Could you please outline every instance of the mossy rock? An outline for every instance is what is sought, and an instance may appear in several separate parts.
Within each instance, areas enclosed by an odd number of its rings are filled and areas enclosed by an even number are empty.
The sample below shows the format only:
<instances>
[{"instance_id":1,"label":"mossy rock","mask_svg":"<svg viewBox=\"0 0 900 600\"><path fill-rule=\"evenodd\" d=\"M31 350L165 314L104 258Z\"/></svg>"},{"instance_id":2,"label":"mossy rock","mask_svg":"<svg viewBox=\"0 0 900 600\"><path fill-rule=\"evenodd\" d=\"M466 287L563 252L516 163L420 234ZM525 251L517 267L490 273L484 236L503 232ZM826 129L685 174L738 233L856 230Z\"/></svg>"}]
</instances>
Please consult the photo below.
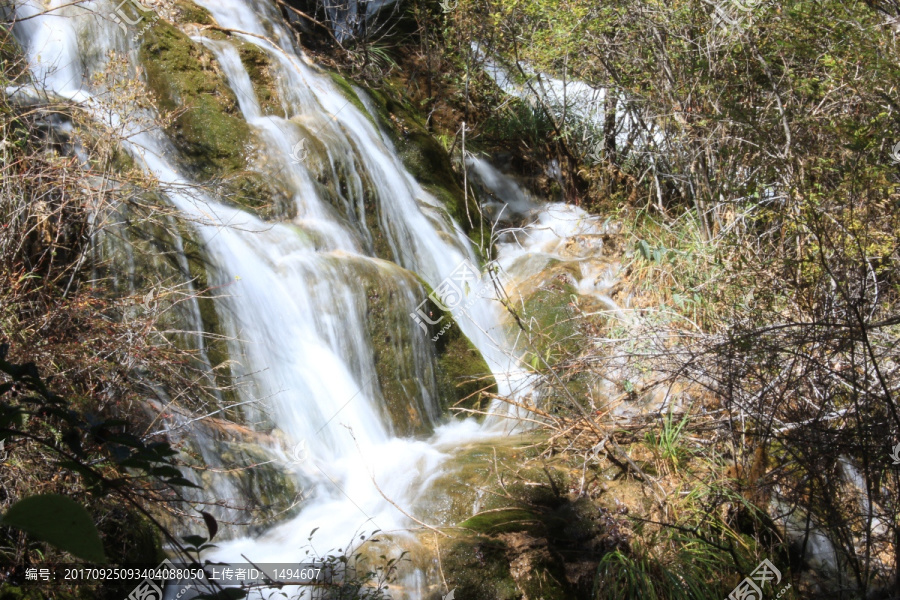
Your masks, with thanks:
<instances>
[{"instance_id":1,"label":"mossy rock","mask_svg":"<svg viewBox=\"0 0 900 600\"><path fill-rule=\"evenodd\" d=\"M572 503L565 494L569 481L565 471L548 466L517 469L515 475L506 474L505 493L517 499L519 506L511 508L509 500L486 504L485 509L458 525L483 534L494 535L501 533L524 532L551 538L568 540L574 531L584 529L575 517L578 513L570 510ZM546 483L548 475L553 477L553 485L535 485L535 483ZM501 504L496 508L487 508L493 504ZM529 481L531 485L526 485L523 481Z\"/></svg>"},{"instance_id":2,"label":"mossy rock","mask_svg":"<svg viewBox=\"0 0 900 600\"><path fill-rule=\"evenodd\" d=\"M544 269L542 282L530 293L525 296L522 321L535 324L533 339L537 350L543 359L551 366L563 359L577 355L583 342L579 326L580 321L572 305L573 297L579 298L575 284L577 275L572 272L575 266L559 261L553 261ZM535 359L533 354L530 358L533 368L544 368L544 362Z\"/></svg>"},{"instance_id":3,"label":"mossy rock","mask_svg":"<svg viewBox=\"0 0 900 600\"><path fill-rule=\"evenodd\" d=\"M378 89L366 88L367 96L372 100L368 105L362 101L351 82L338 73L328 72L332 79L344 96L382 131L387 133L405 167L424 189L433 196L444 209L442 224L445 228L453 223L460 226L478 248L491 239L490 224L481 218L475 193L468 195L468 209L460 178L454 171L447 151L426 128L421 117L408 101L398 99L403 95L393 88L390 82ZM365 192L365 216L367 228L372 238L375 255L386 260L396 261L380 222L380 213L376 195L368 188ZM433 212L426 212L430 218L436 218ZM368 108L371 104L375 114Z\"/></svg>"},{"instance_id":4,"label":"mossy rock","mask_svg":"<svg viewBox=\"0 0 900 600\"><path fill-rule=\"evenodd\" d=\"M255 524L248 529L250 533L260 533L270 526L276 515L281 519L289 517L297 511L297 507L285 514L299 494L293 478L290 474L280 467L279 463L271 461L273 457L253 442L228 442L219 440L215 445L222 465L254 465L235 470L224 475L208 471L202 473L201 477L204 489L216 489L212 480L217 477L227 477L238 490L242 504L253 511Z\"/></svg>"},{"instance_id":5,"label":"mossy rock","mask_svg":"<svg viewBox=\"0 0 900 600\"><path fill-rule=\"evenodd\" d=\"M390 89L368 90L379 110L378 117L384 128L391 133L391 137L406 167L419 182L427 186L437 186L446 190L452 195L452 203L447 208L454 220L465 226L465 208L462 204L463 198L463 190L450 162L449 156L443 147L431 135L415 115L415 111L407 104L396 100L389 93Z\"/></svg>"},{"instance_id":6,"label":"mossy rock","mask_svg":"<svg viewBox=\"0 0 900 600\"><path fill-rule=\"evenodd\" d=\"M483 536L468 536L454 541L441 547L441 565L448 587L456 591L455 596L469 600L518 600L523 597L509 571L509 563L506 557L507 548L502 542Z\"/></svg>"},{"instance_id":7,"label":"mossy rock","mask_svg":"<svg viewBox=\"0 0 900 600\"><path fill-rule=\"evenodd\" d=\"M519 435L514 437L503 437L455 447L451 456L441 466L440 472L433 475L433 482L418 502L424 513L431 515L432 523L441 526L454 526L472 516L473 506L477 505L481 511L511 507L508 499L500 494L484 494L482 490L495 488L497 484L497 471L508 485L515 485L515 468L524 461L535 458L539 453L537 446L544 438L537 435Z\"/></svg>"},{"instance_id":8,"label":"mossy rock","mask_svg":"<svg viewBox=\"0 0 900 600\"><path fill-rule=\"evenodd\" d=\"M118 564L126 563L156 565L166 557L161 544L161 532L144 516L125 506L91 510L102 539L105 551L111 563Z\"/></svg>"},{"instance_id":9,"label":"mossy rock","mask_svg":"<svg viewBox=\"0 0 900 600\"><path fill-rule=\"evenodd\" d=\"M600 553L595 551L604 534L595 505L587 498L572 499L569 489L573 484L568 463L542 460L532 437L522 447L505 440L493 444L486 442L467 449L453 459L446 475L438 479L437 486L452 486L454 490L438 489L430 499L432 510L447 504L436 504L442 494L455 494L460 483L472 493L481 490L477 498L482 504L481 511L459 523L457 531L469 530L454 541L448 559L442 554L444 570L449 587L466 588L472 598L503 597L489 595L505 592L494 588L498 583L508 591L510 582L514 587L514 598L543 598L549 600L589 597L593 579ZM563 556L576 556L583 568L569 576ZM473 580L473 572L484 572L491 580L485 588ZM486 552L485 548L495 549L493 553ZM469 506L476 499L469 497Z\"/></svg>"},{"instance_id":10,"label":"mossy rock","mask_svg":"<svg viewBox=\"0 0 900 600\"><path fill-rule=\"evenodd\" d=\"M371 250L376 257L395 262L400 259L394 255L388 235L381 226L380 204L377 195L374 190L370 185L366 185L364 189L364 197L363 201L365 222L371 243Z\"/></svg>"},{"instance_id":11,"label":"mossy rock","mask_svg":"<svg viewBox=\"0 0 900 600\"><path fill-rule=\"evenodd\" d=\"M473 539L490 541L503 547L509 575L522 598L543 598L549 600L577 598L590 598L592 574L600 554L593 550L603 533L596 523L596 507L587 499L570 500L564 497L555 497L551 506L527 503L527 506L509 507L483 511L461 523L460 527L474 531ZM573 552L586 562L588 576L576 575L570 579L567 574L563 557ZM512 490L507 484L507 489L514 497L523 498L521 491ZM466 583L464 575L461 580Z\"/></svg>"},{"instance_id":12,"label":"mossy rock","mask_svg":"<svg viewBox=\"0 0 900 600\"><path fill-rule=\"evenodd\" d=\"M452 407L480 410L486 409L491 400L481 392L498 393L497 384L488 366L480 352L460 329L455 323L435 342L438 358L438 382L442 400L442 409L446 412Z\"/></svg>"},{"instance_id":13,"label":"mossy rock","mask_svg":"<svg viewBox=\"0 0 900 600\"><path fill-rule=\"evenodd\" d=\"M177 112L167 131L192 174L202 181L244 169L251 137L250 129L240 113L236 97L229 87L213 54L165 21L160 20L143 35L139 56L146 73L146 80L161 113Z\"/></svg>"},{"instance_id":14,"label":"mossy rock","mask_svg":"<svg viewBox=\"0 0 900 600\"><path fill-rule=\"evenodd\" d=\"M488 406L490 399L480 392L497 393L498 389L495 378L481 353L468 338L450 314L443 314L443 319L435 325L428 325L428 334L435 343L438 368L438 388L441 399L441 408L446 414L452 407L481 410ZM441 315L443 311L430 298L433 291L426 283L421 282L425 289L423 310L433 315Z\"/></svg>"},{"instance_id":15,"label":"mossy rock","mask_svg":"<svg viewBox=\"0 0 900 600\"><path fill-rule=\"evenodd\" d=\"M377 126L372 116L357 94L353 86L348 80L338 73L333 71L328 71L329 76L345 97L349 101L364 115L375 125Z\"/></svg>"},{"instance_id":16,"label":"mossy rock","mask_svg":"<svg viewBox=\"0 0 900 600\"><path fill-rule=\"evenodd\" d=\"M234 404L235 395L230 387L233 382L233 373L229 365L230 355L224 329L221 323L216 303L213 297L215 293L210 292L209 273L210 265L196 237L196 233L183 226L182 230L184 255L187 259L191 278L197 291L196 299L201 320L202 331L208 334L204 342L207 358L212 369L218 386L223 390L223 398L229 404Z\"/></svg>"},{"instance_id":17,"label":"mossy rock","mask_svg":"<svg viewBox=\"0 0 900 600\"><path fill-rule=\"evenodd\" d=\"M274 115L285 118L288 116L283 108L272 73L272 65L270 56L258 46L241 40L237 45L238 52L242 63L247 71L260 105L261 110L264 115Z\"/></svg>"},{"instance_id":18,"label":"mossy rock","mask_svg":"<svg viewBox=\"0 0 900 600\"><path fill-rule=\"evenodd\" d=\"M224 178L216 189L219 199L239 206L252 212L263 219L287 219L293 217L296 213L296 206L291 200L289 193L278 185L278 180L264 175L256 171L240 171Z\"/></svg>"},{"instance_id":19,"label":"mossy rock","mask_svg":"<svg viewBox=\"0 0 900 600\"><path fill-rule=\"evenodd\" d=\"M416 372L404 372L401 366L414 364L415 342L405 337L410 334L426 336L419 328L410 328L407 321L412 308L407 305L408 300L401 290L386 286L383 272L361 269L357 272L366 285L367 308L366 322L374 353L379 382L386 408L396 433L406 435L429 432L432 426L423 420L428 410L418 393L419 383ZM435 364L434 380L440 401L441 412L446 414L451 406L462 406L468 408L485 408L489 400L478 392L485 390L496 393L497 386L489 367L480 353L455 323L434 342ZM408 284L420 289L421 298L427 298L431 292L430 288L409 272ZM433 339L438 333L432 325L426 335ZM440 310L429 300L426 304L436 314ZM421 341L426 345L430 342L426 338Z\"/></svg>"},{"instance_id":20,"label":"mossy rock","mask_svg":"<svg viewBox=\"0 0 900 600\"><path fill-rule=\"evenodd\" d=\"M212 25L216 23L208 10L200 6L189 0L175 0L175 6L177 11L179 23L192 23L200 25Z\"/></svg>"},{"instance_id":21,"label":"mossy rock","mask_svg":"<svg viewBox=\"0 0 900 600\"><path fill-rule=\"evenodd\" d=\"M408 336L420 333L410 329L404 303L406 298L402 288L394 283L380 268L359 264L355 269L355 274L364 282L366 298L366 327L373 351L378 383L384 402L383 406L394 433L398 435L419 435L429 433L432 427L429 410L419 392L420 386L415 368L408 368L416 364L413 355L417 345ZM408 273L407 285L417 287L418 282L413 274ZM399 273L404 273L398 268L389 266ZM425 351L426 346L422 344L420 348Z\"/></svg>"},{"instance_id":22,"label":"mossy rock","mask_svg":"<svg viewBox=\"0 0 900 600\"><path fill-rule=\"evenodd\" d=\"M468 196L468 207L459 176L454 171L448 153L427 129L414 107L405 101L397 100L402 94L394 90L388 85L381 89L367 89L377 109L376 117L383 130L387 131L404 165L417 181L442 204L450 218L459 225L479 248L482 240L490 240L490 224L481 218L476 197L472 194Z\"/></svg>"},{"instance_id":23,"label":"mossy rock","mask_svg":"<svg viewBox=\"0 0 900 600\"><path fill-rule=\"evenodd\" d=\"M477 535L457 539L441 552L441 560L443 571L448 587L456 590L458 597L482 600L508 599L537 600L564 600L576 597L568 583L562 561L542 539L532 537L525 533L515 532L490 537Z\"/></svg>"},{"instance_id":24,"label":"mossy rock","mask_svg":"<svg viewBox=\"0 0 900 600\"><path fill-rule=\"evenodd\" d=\"M507 556L510 566L510 572L518 589L522 592L523 598L539 600L569 600L579 597L568 581L562 557L552 549L545 539L532 537L522 533L510 533L499 535L508 547Z\"/></svg>"},{"instance_id":25,"label":"mossy rock","mask_svg":"<svg viewBox=\"0 0 900 600\"><path fill-rule=\"evenodd\" d=\"M317 183L324 198L328 201L338 214L342 214L348 226L358 230L365 241L367 252L376 257L391 262L399 263L399 259L392 250L389 234L382 225L381 202L369 175L365 169L357 169L351 157L332 156L334 163L320 169ZM362 187L362 206L355 205L352 211L347 211L340 196L348 200L354 195L349 192L353 175L359 176ZM326 149L317 147L319 143L310 131L311 156L325 156ZM306 128L302 123L298 126Z\"/></svg>"}]
</instances>

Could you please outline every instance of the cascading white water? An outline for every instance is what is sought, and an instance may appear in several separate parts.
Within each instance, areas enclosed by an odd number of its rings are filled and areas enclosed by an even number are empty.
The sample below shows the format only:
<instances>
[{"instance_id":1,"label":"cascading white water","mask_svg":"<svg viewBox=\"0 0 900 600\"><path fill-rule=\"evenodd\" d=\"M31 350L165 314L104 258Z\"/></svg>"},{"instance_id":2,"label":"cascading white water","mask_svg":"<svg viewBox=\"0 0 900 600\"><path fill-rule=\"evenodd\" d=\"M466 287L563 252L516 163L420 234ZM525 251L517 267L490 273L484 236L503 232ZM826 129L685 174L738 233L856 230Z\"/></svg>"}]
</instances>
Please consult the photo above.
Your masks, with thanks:
<instances>
[{"instance_id":1,"label":"cascading white water","mask_svg":"<svg viewBox=\"0 0 900 600\"><path fill-rule=\"evenodd\" d=\"M173 147L161 132L131 128L122 115L103 113L129 132L126 146L146 171L168 186L170 201L192 220L212 267L210 285L227 287L227 296L218 301L237 376L252 382L241 390L242 399L263 401L274 423L294 442L306 440L311 459L295 467L310 497L298 516L256 539L244 538L220 544L217 559L239 560L242 553L256 561L300 561L298 552L311 528L318 527L317 541L324 548L344 546L358 529L404 530L412 524L375 490L372 477L397 504L409 507L456 443L497 433L491 426L481 427L470 421L439 426L430 440L395 438L381 409L373 352L365 333L366 299L358 274L375 274L397 293L399 309L411 313L424 298L410 270L434 287L464 260L476 260L466 236L403 167L393 149L367 116L339 92L328 76L309 65L271 8L241 0L199 0L221 26L247 33L235 34L269 54L278 72L279 92L288 116L303 119L302 129L290 118L263 116L246 71L230 41L196 38L214 52L257 140L297 207L297 217L290 223L267 223L197 192L177 191L191 184L171 158ZM78 8L56 0L43 5L33 0L18 7L18 17L33 17L14 26L28 57L35 89L9 91L22 97L46 92L80 103L100 117L101 110L86 80L103 68L107 49L126 53L137 63L135 43L102 15L109 13L109 4L91 1ZM525 377L508 359L501 310L487 299L474 298L458 325L481 351L496 377L501 393L509 393ZM351 172L345 216L320 198L306 165L291 158L295 147L311 133L327 154L326 162ZM430 422L438 417L427 339L412 319L405 319L398 334L413 345L414 363L397 367L413 371L420 388L413 392ZM366 256L366 225L348 226L349 217L361 210L363 176L378 198L382 224L397 264Z\"/></svg>"},{"instance_id":2,"label":"cascading white water","mask_svg":"<svg viewBox=\"0 0 900 600\"><path fill-rule=\"evenodd\" d=\"M605 293L616 284L617 263L607 264L597 259L602 257L603 235L617 231L617 225L590 214L578 207L562 203L540 203L531 198L515 181L501 173L482 158L472 157L467 162L472 173L488 190L493 198L484 205L499 221L519 225L502 231L496 243L497 262L504 287L512 288L519 282L542 273L551 261L573 262L577 264L582 276L573 283L580 294L594 297L606 305L620 318L624 318L622 311Z\"/></svg>"}]
</instances>

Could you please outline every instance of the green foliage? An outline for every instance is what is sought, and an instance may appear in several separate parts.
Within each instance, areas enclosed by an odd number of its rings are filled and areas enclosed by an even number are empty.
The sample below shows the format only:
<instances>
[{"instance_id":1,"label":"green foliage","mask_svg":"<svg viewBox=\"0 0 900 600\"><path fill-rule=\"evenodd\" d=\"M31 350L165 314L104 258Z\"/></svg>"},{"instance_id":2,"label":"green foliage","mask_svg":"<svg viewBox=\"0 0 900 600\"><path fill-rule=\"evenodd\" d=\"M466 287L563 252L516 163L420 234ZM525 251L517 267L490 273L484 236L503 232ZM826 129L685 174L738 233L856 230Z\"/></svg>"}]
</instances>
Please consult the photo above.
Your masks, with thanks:
<instances>
[{"instance_id":1,"label":"green foliage","mask_svg":"<svg viewBox=\"0 0 900 600\"><path fill-rule=\"evenodd\" d=\"M75 409L68 401L49 390L33 363L17 364L6 361L7 344L0 344L0 371L10 379L0 384L0 396L5 400L0 406L0 437L7 446L26 440L36 443L48 451L62 473L78 474L85 489L99 499L114 493L132 501L141 480L162 482L171 487L197 487L181 475L172 458L178 453L166 442L148 442L130 433L126 422L118 419L103 420ZM105 560L103 549L96 529L85 509L62 495L46 494L22 499L11 507L4 516L2 523L19 528L81 558L100 562Z\"/></svg>"},{"instance_id":2,"label":"green foliage","mask_svg":"<svg viewBox=\"0 0 900 600\"><path fill-rule=\"evenodd\" d=\"M658 434L651 431L646 434L646 439L649 445L664 459L671 462L677 471L679 465L684 462L689 455L688 450L679 443L684 429L690 418L690 408L686 410L681 420L676 422L673 413L674 407L670 404L669 410L664 417L661 430Z\"/></svg>"},{"instance_id":3,"label":"green foliage","mask_svg":"<svg viewBox=\"0 0 900 600\"><path fill-rule=\"evenodd\" d=\"M106 563L106 558L98 532L87 511L80 505L67 497L55 494L45 494L22 499L8 509L0 520L0 524L16 527L77 557L96 563Z\"/></svg>"},{"instance_id":4,"label":"green foliage","mask_svg":"<svg viewBox=\"0 0 900 600\"><path fill-rule=\"evenodd\" d=\"M99 497L107 494L120 486L120 480L107 478L95 465L112 464L142 472L144 476L157 478L171 485L196 487L184 478L171 459L177 452L166 442L147 442L128 432L128 423L119 419L100 420L91 415L86 415L72 409L66 400L50 391L40 376L37 368L33 363L15 364L5 361L5 355L8 348L4 343L0 349L0 371L10 377L11 381L0 384L0 396L11 395L17 402L0 404L0 433L5 441L20 438L34 439L57 453L60 466L75 471L84 477L86 487ZM53 436L37 437L32 431L43 425L48 426Z\"/></svg>"},{"instance_id":5,"label":"green foliage","mask_svg":"<svg viewBox=\"0 0 900 600\"><path fill-rule=\"evenodd\" d=\"M594 593L594 600L721 600L728 592L721 584L717 573L708 568L724 566L719 563L708 564L704 559L702 551L691 551L691 556L683 556L676 565L667 565L647 556L632 556L617 550L605 555L599 564Z\"/></svg>"},{"instance_id":6,"label":"green foliage","mask_svg":"<svg viewBox=\"0 0 900 600\"><path fill-rule=\"evenodd\" d=\"M541 517L524 509L507 509L478 514L461 523L460 527L487 534L495 534L507 532L530 531L541 521Z\"/></svg>"},{"instance_id":7,"label":"green foliage","mask_svg":"<svg viewBox=\"0 0 900 600\"><path fill-rule=\"evenodd\" d=\"M490 139L494 138L509 143L518 143L523 142L532 147L539 146L556 135L551 121L542 110L519 99L512 99L503 110L490 114L483 126L484 131L483 135Z\"/></svg>"},{"instance_id":8,"label":"green foliage","mask_svg":"<svg viewBox=\"0 0 900 600\"><path fill-rule=\"evenodd\" d=\"M698 482L686 493L672 503L670 509L677 517L665 524L634 517L633 523L636 539L628 549L617 549L604 555L599 563L594 583L593 600L722 600L741 578L740 573L749 573L761 559L759 552L781 565L785 557L771 553L771 548L762 549L750 544L721 517L722 513L711 507L728 501L741 508L745 501L741 496L715 483Z\"/></svg>"}]
</instances>

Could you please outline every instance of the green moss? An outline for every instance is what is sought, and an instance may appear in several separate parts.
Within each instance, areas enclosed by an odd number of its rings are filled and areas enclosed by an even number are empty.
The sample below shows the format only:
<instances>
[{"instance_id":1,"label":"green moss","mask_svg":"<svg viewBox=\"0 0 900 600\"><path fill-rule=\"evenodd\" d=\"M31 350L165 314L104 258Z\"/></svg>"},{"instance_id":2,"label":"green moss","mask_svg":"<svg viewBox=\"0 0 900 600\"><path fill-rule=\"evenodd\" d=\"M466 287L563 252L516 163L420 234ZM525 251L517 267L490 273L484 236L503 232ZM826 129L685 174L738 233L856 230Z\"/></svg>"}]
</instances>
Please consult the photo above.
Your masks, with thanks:
<instances>
[{"instance_id":1,"label":"green moss","mask_svg":"<svg viewBox=\"0 0 900 600\"><path fill-rule=\"evenodd\" d=\"M140 60L146 72L146 80L161 112L177 111L176 116L167 129L187 166L202 180L245 169L246 148L250 140L250 129L239 113L236 97L226 83L213 54L165 21L160 20L143 35L140 51Z\"/></svg>"},{"instance_id":2,"label":"green moss","mask_svg":"<svg viewBox=\"0 0 900 600\"><path fill-rule=\"evenodd\" d=\"M481 219L475 196L470 194L468 198L468 210L460 179L454 171L447 151L429 132L413 107L407 102L395 100L403 96L388 85L381 89L369 89L368 91L378 110L376 117L384 130L388 132L406 169L414 176L421 185L441 202L448 214L471 238L479 246L482 240L490 240L489 225Z\"/></svg>"},{"instance_id":3,"label":"green moss","mask_svg":"<svg viewBox=\"0 0 900 600\"><path fill-rule=\"evenodd\" d=\"M357 275L363 279L366 292L366 324L373 351L378 381L384 401L384 406L395 433L399 435L423 434L432 430L427 418L427 411L420 393L416 370L412 367L415 363L412 353L415 347L408 337L409 328L407 323L397 323L398 319L409 319L401 304L404 297L399 289L377 269L357 269ZM415 280L410 273L408 283L414 284Z\"/></svg>"},{"instance_id":4,"label":"green moss","mask_svg":"<svg viewBox=\"0 0 900 600\"><path fill-rule=\"evenodd\" d=\"M542 284L524 298L523 322L533 323L532 331L536 349L547 363L552 366L561 360L577 354L580 350L581 339L579 327L579 320L572 305L573 297L579 297L574 284L577 274L573 273L574 266L554 260L544 270L545 275ZM533 366L544 367L542 362L534 361Z\"/></svg>"},{"instance_id":5,"label":"green moss","mask_svg":"<svg viewBox=\"0 0 900 600\"><path fill-rule=\"evenodd\" d=\"M230 175L223 180L217 190L220 199L236 204L246 209L265 219L287 219L293 217L296 213L296 205L291 201L289 193L279 186L279 181L275 178L266 176L256 171L241 171Z\"/></svg>"},{"instance_id":6,"label":"green moss","mask_svg":"<svg viewBox=\"0 0 900 600\"><path fill-rule=\"evenodd\" d=\"M481 353L468 338L450 314L444 314L443 319L436 325L429 326L429 336L433 339L437 336L435 343L438 369L437 378L442 410L446 413L452 407L457 407L480 410L485 409L491 400L482 393L487 392L496 394L498 390L495 378ZM436 316L444 313L430 298L433 290L422 281L427 301L423 309Z\"/></svg>"},{"instance_id":7,"label":"green moss","mask_svg":"<svg viewBox=\"0 0 900 600\"><path fill-rule=\"evenodd\" d=\"M471 516L473 505L478 504L485 510L509 507L507 499L500 495L484 494L483 489L492 489L496 484L498 471L504 481L511 481L514 477L511 467L537 454L536 445L543 439L535 436L517 436L496 439L486 442L455 448L452 456L442 466L441 472L435 476L433 483L418 502L424 514L431 515L432 523L442 526L449 526L457 524Z\"/></svg>"},{"instance_id":8,"label":"green moss","mask_svg":"<svg viewBox=\"0 0 900 600\"><path fill-rule=\"evenodd\" d=\"M581 317L583 312L592 312L595 300L578 294L574 283L580 275L574 263L551 261L543 270L537 287L525 295L522 321L530 325L534 349L541 357L536 356L530 347L525 361L538 371L576 357L582 352L585 339L585 328L599 327L607 319L603 316ZM565 387L553 386L547 390L544 400L545 411L563 407L567 410L578 410L572 403L571 396L582 399L591 396L596 377L588 372L563 372Z\"/></svg>"},{"instance_id":9,"label":"green moss","mask_svg":"<svg viewBox=\"0 0 900 600\"><path fill-rule=\"evenodd\" d=\"M133 510L121 506L101 511L93 510L94 518L102 538L105 550L110 562L117 564L129 563L155 565L165 558L161 543L161 534L147 518Z\"/></svg>"},{"instance_id":10,"label":"green moss","mask_svg":"<svg viewBox=\"0 0 900 600\"><path fill-rule=\"evenodd\" d=\"M42 597L36 589L28 590L5 583L2 584L0 584L0 600L41 600Z\"/></svg>"},{"instance_id":11,"label":"green moss","mask_svg":"<svg viewBox=\"0 0 900 600\"><path fill-rule=\"evenodd\" d=\"M480 410L486 409L491 400L481 392L497 393L497 384L483 356L462 331L458 324L454 323L437 341L436 346L438 358L438 382L442 400L442 407L445 412L452 406Z\"/></svg>"},{"instance_id":12,"label":"green moss","mask_svg":"<svg viewBox=\"0 0 900 600\"><path fill-rule=\"evenodd\" d=\"M351 264L343 258L339 266L345 272L349 267L364 287L366 296L366 328L373 354L379 387L384 401L384 409L396 435L413 435L431 432L428 408L420 391L421 386L436 386L442 410L460 402L468 407L484 407L487 401L478 393L483 387L496 392L496 384L482 356L456 325L442 335L435 344L434 372L413 354L429 344L427 340L415 340L410 336L425 336L422 331L410 325L409 289L416 289L415 296L425 298L431 292L415 275L396 266L369 260L357 261ZM392 271L388 277L385 268ZM422 376L430 380L421 381ZM433 337L437 332L427 334Z\"/></svg>"},{"instance_id":13,"label":"green moss","mask_svg":"<svg viewBox=\"0 0 900 600\"><path fill-rule=\"evenodd\" d=\"M474 536L456 540L441 549L441 565L448 586L456 591L455 595L461 598L500 600L517 600L522 597L510 573L506 554L507 550L506 545L497 540L479 536Z\"/></svg>"},{"instance_id":14,"label":"green moss","mask_svg":"<svg viewBox=\"0 0 900 600\"><path fill-rule=\"evenodd\" d=\"M204 8L188 0L176 0L175 5L178 12L178 22L183 23L193 23L201 25L213 25L215 22L210 13Z\"/></svg>"},{"instance_id":15,"label":"green moss","mask_svg":"<svg viewBox=\"0 0 900 600\"><path fill-rule=\"evenodd\" d=\"M236 442L224 443L219 444L219 454L224 465L255 465L251 467L237 470L227 475L240 491L240 497L245 504L258 512L256 520L262 528L275 516L287 510L298 495L298 491L291 476L272 461L272 457L255 443ZM205 489L215 489L207 479L215 474L204 474Z\"/></svg>"},{"instance_id":16,"label":"green moss","mask_svg":"<svg viewBox=\"0 0 900 600\"><path fill-rule=\"evenodd\" d=\"M492 595L512 591L515 598L538 598L558 600L589 597L593 571L600 556L594 552L605 532L598 520L597 507L587 498L571 499L568 489L573 485L566 464L548 464L539 455L533 440L523 447L514 447L507 444L477 446L454 458L462 461L461 469L455 469L437 482L446 485L469 488L469 495L479 491L478 498L483 503L481 512L464 520L459 526L473 533L456 538L446 559L442 555L448 586L463 586L476 598L504 597ZM564 557L577 557L583 565L582 573L568 578ZM484 574L488 588L482 588L467 570Z\"/></svg>"},{"instance_id":17,"label":"green moss","mask_svg":"<svg viewBox=\"0 0 900 600\"><path fill-rule=\"evenodd\" d=\"M281 100L277 93L276 85L272 75L272 66L270 56L257 46L242 40L238 46L239 56L248 74L259 102L261 110L264 115L274 115L286 118L287 116L283 108Z\"/></svg>"},{"instance_id":18,"label":"green moss","mask_svg":"<svg viewBox=\"0 0 900 600\"><path fill-rule=\"evenodd\" d=\"M372 245L371 249L375 256L389 261L396 262L399 257L395 257L387 235L381 226L381 209L378 197L371 185L367 181L364 188L364 195L363 202L366 227L371 239Z\"/></svg>"},{"instance_id":19,"label":"green moss","mask_svg":"<svg viewBox=\"0 0 900 600\"><path fill-rule=\"evenodd\" d=\"M519 532L490 536L472 536L454 540L441 555L442 569L448 586L464 598L491 599L565 600L578 597L568 584L562 560L542 541Z\"/></svg>"},{"instance_id":20,"label":"green moss","mask_svg":"<svg viewBox=\"0 0 900 600\"><path fill-rule=\"evenodd\" d=\"M337 86L345 97L359 110L371 120L373 119L369 112L360 99L350 82L337 72L331 71L327 71L333 81ZM375 124L374 119L372 123Z\"/></svg>"},{"instance_id":21,"label":"green moss","mask_svg":"<svg viewBox=\"0 0 900 600\"><path fill-rule=\"evenodd\" d=\"M468 196L468 210L460 178L454 171L446 148L427 130L421 117L409 102L395 100L403 96L389 82L379 89L367 88L367 95L372 100L373 114L362 101L350 82L338 73L328 72L332 79L344 96L381 130L387 133L405 167L426 191L435 197L446 213L445 226L453 221L463 229L478 248L491 239L489 224L481 218L474 193ZM366 226L371 235L375 255L386 260L396 260L379 221L380 215L376 194L366 189L364 202Z\"/></svg>"}]
</instances>

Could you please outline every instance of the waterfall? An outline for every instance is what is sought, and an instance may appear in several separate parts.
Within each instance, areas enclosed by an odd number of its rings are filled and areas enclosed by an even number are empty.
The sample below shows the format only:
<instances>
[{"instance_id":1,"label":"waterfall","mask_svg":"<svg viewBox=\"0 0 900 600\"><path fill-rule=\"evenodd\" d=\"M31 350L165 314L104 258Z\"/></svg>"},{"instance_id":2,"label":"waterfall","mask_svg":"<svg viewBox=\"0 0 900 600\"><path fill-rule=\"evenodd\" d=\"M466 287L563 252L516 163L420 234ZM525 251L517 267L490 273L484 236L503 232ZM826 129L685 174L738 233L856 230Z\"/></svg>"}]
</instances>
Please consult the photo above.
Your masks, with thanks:
<instances>
[{"instance_id":1,"label":"waterfall","mask_svg":"<svg viewBox=\"0 0 900 600\"><path fill-rule=\"evenodd\" d=\"M374 489L373 477L387 497L409 508L456 445L499 433L497 422L454 421L440 426L429 341L409 314L426 298L416 275L434 288L464 261L476 262L471 243L435 200L406 170L388 140L364 111L342 94L329 76L310 63L271 6L246 0L199 0L221 27L237 31L230 40L193 36L215 54L268 166L291 196L297 216L273 224L193 189L191 179L175 158L174 144L162 131L139 128L101 103L89 81L104 68L108 50L124 53L135 69L139 61L134 29L126 31L107 17L114 8L102 0L69 7L65 0L29 1L17 7L18 18L31 17L15 25L14 32L28 56L33 86L7 91L15 98L55 96L79 103L96 116L126 129L126 148L142 168L166 186L169 201L191 220L210 266L208 284L226 290L216 302L237 378L249 384L237 390L251 415L258 403L290 443L307 443L309 459L292 467L308 498L298 515L256 538L245 537L221 543L213 558L240 561L242 554L262 562L300 561L299 549L311 529L320 528L315 541L323 548L344 547L358 529L406 530L413 524ZM397 372L418 387L408 390L411 408L436 429L430 439L397 438L383 409L371 342L366 335L366 281L374 281L391 295L394 333L410 349L408 362L396 365ZM525 376L510 362L501 308L489 299L474 296L457 324L481 352L496 377L500 393L510 393ZM240 39L264 52L272 61L285 116L264 115L250 79L233 42ZM345 177L344 214L323 198L310 167L296 157L303 144L319 147L318 164ZM386 232L394 262L372 257L361 197L368 186L380 206L380 227Z\"/></svg>"}]
</instances>

